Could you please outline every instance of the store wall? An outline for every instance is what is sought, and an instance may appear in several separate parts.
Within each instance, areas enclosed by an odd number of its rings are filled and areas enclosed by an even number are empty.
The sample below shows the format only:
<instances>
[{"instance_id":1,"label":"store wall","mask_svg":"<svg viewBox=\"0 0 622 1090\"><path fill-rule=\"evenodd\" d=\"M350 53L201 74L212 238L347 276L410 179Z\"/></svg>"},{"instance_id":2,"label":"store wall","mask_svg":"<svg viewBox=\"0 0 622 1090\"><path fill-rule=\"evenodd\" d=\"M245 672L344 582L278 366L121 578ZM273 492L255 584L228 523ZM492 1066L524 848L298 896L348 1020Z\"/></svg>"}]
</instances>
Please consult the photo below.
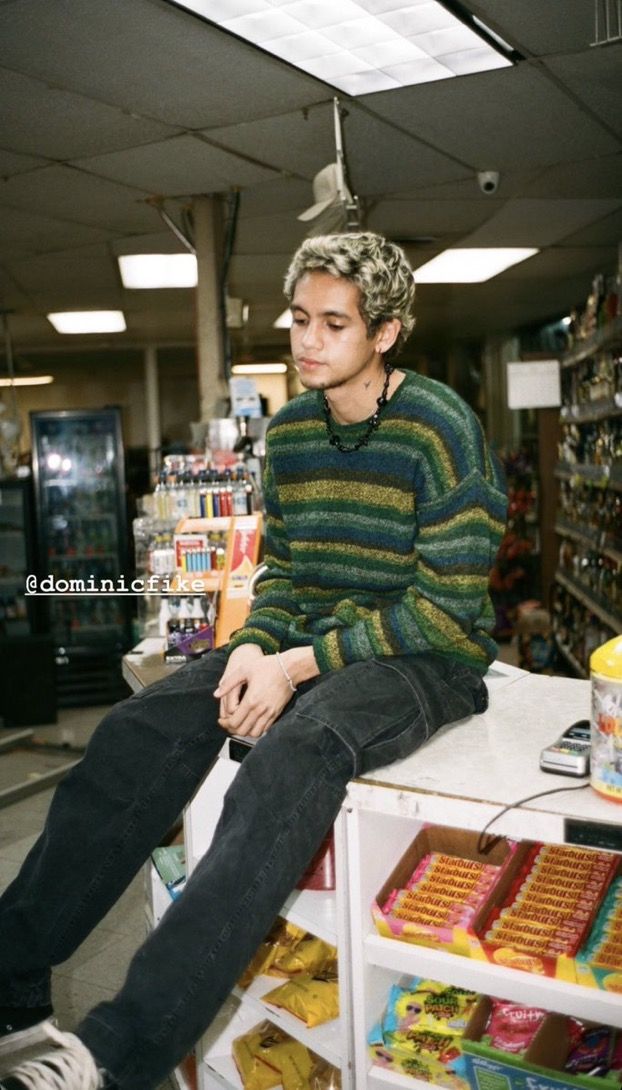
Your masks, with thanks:
<instances>
[{"instance_id":1,"label":"store wall","mask_svg":"<svg viewBox=\"0 0 622 1090\"><path fill-rule=\"evenodd\" d=\"M29 415L31 411L52 410L91 409L112 405L121 407L125 447L144 447L148 444L145 410L144 360L142 351L126 351L120 353L100 352L87 356L43 356L28 360L33 374L53 374L54 380L50 385L15 388L21 427L20 450L23 454L31 447ZM198 387L194 349L162 348L158 353L158 364L161 428L164 445L190 443L190 422L199 419ZM268 403L271 416L288 400L287 375L256 376L258 390ZM11 393L5 389L0 397L8 407L11 403Z\"/></svg>"}]
</instances>

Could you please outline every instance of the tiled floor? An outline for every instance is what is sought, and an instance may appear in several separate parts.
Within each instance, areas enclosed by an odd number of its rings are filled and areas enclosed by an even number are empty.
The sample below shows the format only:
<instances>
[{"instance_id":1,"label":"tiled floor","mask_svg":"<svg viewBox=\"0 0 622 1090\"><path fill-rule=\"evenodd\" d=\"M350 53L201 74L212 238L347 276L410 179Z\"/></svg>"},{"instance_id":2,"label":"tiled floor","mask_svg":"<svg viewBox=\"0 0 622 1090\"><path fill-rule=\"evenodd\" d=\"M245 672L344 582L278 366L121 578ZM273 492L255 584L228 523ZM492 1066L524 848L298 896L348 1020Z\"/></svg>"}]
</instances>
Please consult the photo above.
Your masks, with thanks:
<instances>
[{"instance_id":1,"label":"tiled floor","mask_svg":"<svg viewBox=\"0 0 622 1090\"><path fill-rule=\"evenodd\" d=\"M115 906L68 962L54 970L53 997L56 1016L62 1029L71 1030L88 1010L100 1001L111 998L122 984L129 960L145 935L143 879L139 875ZM4 889L16 874L21 863L40 831L52 797L53 788L29 796L0 810L0 889ZM57 725L34 728L36 738L51 745L84 746L106 708L62 709ZM158 1090L172 1090L173 1083L168 1081ZM0 762L8 759L0 755Z\"/></svg>"}]
</instances>

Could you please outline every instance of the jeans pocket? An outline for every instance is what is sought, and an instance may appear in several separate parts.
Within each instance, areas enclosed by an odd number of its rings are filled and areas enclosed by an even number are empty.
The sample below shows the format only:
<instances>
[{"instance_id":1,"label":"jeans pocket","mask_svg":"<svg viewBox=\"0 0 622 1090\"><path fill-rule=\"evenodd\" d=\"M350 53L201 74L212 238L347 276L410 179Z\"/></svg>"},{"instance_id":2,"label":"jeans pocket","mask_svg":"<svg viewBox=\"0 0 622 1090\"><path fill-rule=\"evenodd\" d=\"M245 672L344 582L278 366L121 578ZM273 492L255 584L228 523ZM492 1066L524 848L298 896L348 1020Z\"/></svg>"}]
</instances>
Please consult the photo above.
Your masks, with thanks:
<instances>
[{"instance_id":1,"label":"jeans pocket","mask_svg":"<svg viewBox=\"0 0 622 1090\"><path fill-rule=\"evenodd\" d=\"M364 774L372 770L408 757L426 740L426 731L425 722L420 708L413 704L412 710L383 730L363 747L358 756L358 765L357 774Z\"/></svg>"}]
</instances>

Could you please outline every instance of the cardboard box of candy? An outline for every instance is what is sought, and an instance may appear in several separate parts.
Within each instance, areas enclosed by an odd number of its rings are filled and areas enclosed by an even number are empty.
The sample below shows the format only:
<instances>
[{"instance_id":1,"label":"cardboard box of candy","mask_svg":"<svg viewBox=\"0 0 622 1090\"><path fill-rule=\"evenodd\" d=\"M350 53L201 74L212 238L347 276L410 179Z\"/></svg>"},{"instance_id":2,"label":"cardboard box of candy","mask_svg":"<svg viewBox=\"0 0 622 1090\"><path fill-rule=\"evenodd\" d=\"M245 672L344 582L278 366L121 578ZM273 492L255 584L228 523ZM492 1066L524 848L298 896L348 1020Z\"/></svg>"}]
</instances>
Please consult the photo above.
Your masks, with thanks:
<instances>
[{"instance_id":1,"label":"cardboard box of candy","mask_svg":"<svg viewBox=\"0 0 622 1090\"><path fill-rule=\"evenodd\" d=\"M619 865L619 855L564 845L525 844L519 867L512 874L506 873L492 891L487 911L479 912L475 928L486 958L495 964L561 979L575 983L578 976L576 955L590 932L600 905Z\"/></svg>"},{"instance_id":2,"label":"cardboard box of candy","mask_svg":"<svg viewBox=\"0 0 622 1090\"><path fill-rule=\"evenodd\" d=\"M522 1009L525 1018L538 1013L543 1017L525 1049L515 1053L491 1046L485 1033L493 1005L497 1001L482 996L462 1038L462 1058L464 1074L472 1090L554 1090L620 1090L620 1070L608 1070L611 1064L619 1064L621 1057L619 1032L606 1027L583 1024L583 1036L572 1019L562 1015ZM599 1072L593 1076L586 1073L586 1069Z\"/></svg>"},{"instance_id":3,"label":"cardboard box of candy","mask_svg":"<svg viewBox=\"0 0 622 1090\"><path fill-rule=\"evenodd\" d=\"M618 872L608 889L601 904L594 924L585 942L577 954L576 963L577 982L587 986L599 988L622 995L622 859Z\"/></svg>"},{"instance_id":4,"label":"cardboard box of candy","mask_svg":"<svg viewBox=\"0 0 622 1090\"><path fill-rule=\"evenodd\" d=\"M525 853L525 846L497 837L489 846L481 846L478 832L427 824L420 831L379 891L372 907L372 914L377 930L381 935L410 943L440 948L466 956L485 958L476 931L477 922L487 914L494 890L506 874L514 873Z\"/></svg>"}]
</instances>

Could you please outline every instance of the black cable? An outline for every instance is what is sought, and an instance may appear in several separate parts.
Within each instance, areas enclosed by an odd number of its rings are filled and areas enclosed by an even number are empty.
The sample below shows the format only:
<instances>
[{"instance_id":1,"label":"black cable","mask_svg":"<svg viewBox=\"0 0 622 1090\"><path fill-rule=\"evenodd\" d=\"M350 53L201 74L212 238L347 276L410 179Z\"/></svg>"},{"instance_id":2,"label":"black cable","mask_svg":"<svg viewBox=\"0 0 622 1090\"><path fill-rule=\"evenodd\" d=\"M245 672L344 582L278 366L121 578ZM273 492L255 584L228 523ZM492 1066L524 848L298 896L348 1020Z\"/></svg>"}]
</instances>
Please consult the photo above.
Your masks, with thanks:
<instances>
[{"instance_id":1,"label":"black cable","mask_svg":"<svg viewBox=\"0 0 622 1090\"><path fill-rule=\"evenodd\" d=\"M479 835L477 846L477 850L482 853L489 851L492 847L500 838L499 836L493 836L487 845L484 838L487 831L493 823L510 810L519 807L528 802L548 795L568 791L575 791L584 789L590 785L589 779L586 783L574 786L561 787L540 792L508 804L499 811L489 820L481 831Z\"/></svg>"}]
</instances>

